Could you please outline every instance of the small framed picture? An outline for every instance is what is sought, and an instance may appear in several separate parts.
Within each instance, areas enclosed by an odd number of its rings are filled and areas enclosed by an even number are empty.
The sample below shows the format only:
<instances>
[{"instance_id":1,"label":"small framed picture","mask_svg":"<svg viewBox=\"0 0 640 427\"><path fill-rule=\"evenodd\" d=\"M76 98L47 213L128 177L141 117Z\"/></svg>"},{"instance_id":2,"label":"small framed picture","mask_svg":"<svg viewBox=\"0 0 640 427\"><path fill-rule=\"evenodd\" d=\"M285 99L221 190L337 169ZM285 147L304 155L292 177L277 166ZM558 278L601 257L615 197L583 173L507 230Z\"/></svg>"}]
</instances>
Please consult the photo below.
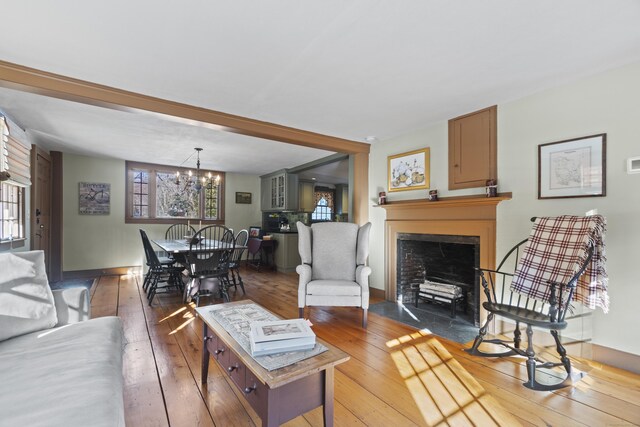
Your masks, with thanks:
<instances>
[{"instance_id":1,"label":"small framed picture","mask_svg":"<svg viewBox=\"0 0 640 427\"><path fill-rule=\"evenodd\" d=\"M236 200L236 204L251 204L252 202L252 193L248 192L236 192L235 194Z\"/></svg>"},{"instance_id":2,"label":"small framed picture","mask_svg":"<svg viewBox=\"0 0 640 427\"><path fill-rule=\"evenodd\" d=\"M110 215L110 183L101 183L79 182L79 214L86 215Z\"/></svg>"},{"instance_id":3,"label":"small framed picture","mask_svg":"<svg viewBox=\"0 0 640 427\"><path fill-rule=\"evenodd\" d=\"M602 197L606 195L606 133L578 138L538 145L538 199L582 197Z\"/></svg>"},{"instance_id":4,"label":"small framed picture","mask_svg":"<svg viewBox=\"0 0 640 427\"><path fill-rule=\"evenodd\" d=\"M253 226L249 228L249 237L252 238L260 238L261 236L261 227L257 227Z\"/></svg>"},{"instance_id":5,"label":"small framed picture","mask_svg":"<svg viewBox=\"0 0 640 427\"><path fill-rule=\"evenodd\" d=\"M428 189L430 185L430 148L422 149L390 156L388 158L388 192L411 190Z\"/></svg>"}]
</instances>

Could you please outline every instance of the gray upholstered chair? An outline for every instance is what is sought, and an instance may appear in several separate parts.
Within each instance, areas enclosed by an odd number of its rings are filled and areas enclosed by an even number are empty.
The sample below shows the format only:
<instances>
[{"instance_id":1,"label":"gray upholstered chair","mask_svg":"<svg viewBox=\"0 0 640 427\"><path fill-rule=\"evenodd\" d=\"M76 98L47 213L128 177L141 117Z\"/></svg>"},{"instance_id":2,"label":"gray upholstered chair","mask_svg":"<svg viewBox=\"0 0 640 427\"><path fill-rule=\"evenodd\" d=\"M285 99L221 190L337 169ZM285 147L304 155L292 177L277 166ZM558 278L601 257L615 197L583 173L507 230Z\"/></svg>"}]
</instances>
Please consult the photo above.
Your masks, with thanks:
<instances>
[{"instance_id":1,"label":"gray upholstered chair","mask_svg":"<svg viewBox=\"0 0 640 427\"><path fill-rule=\"evenodd\" d=\"M369 292L368 277L372 271L366 264L369 251L369 235L371 224L368 223L360 227L352 223L317 223L309 227L298 221L297 226L299 237L299 251L302 263L295 269L299 275L299 286L298 295L299 317L304 317L304 307L309 306L350 306L363 308L362 327L367 328L367 312L369 304Z\"/></svg>"}]
</instances>

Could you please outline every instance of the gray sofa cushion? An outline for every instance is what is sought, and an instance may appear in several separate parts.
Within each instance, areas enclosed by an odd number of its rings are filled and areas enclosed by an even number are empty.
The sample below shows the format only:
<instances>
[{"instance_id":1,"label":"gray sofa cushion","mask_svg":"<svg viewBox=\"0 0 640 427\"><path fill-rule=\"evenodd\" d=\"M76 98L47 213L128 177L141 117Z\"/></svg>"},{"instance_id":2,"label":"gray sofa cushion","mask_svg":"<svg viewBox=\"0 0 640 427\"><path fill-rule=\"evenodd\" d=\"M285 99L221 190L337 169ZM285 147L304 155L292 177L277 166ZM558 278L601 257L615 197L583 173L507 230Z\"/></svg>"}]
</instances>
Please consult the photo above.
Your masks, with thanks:
<instances>
[{"instance_id":1,"label":"gray sofa cushion","mask_svg":"<svg viewBox=\"0 0 640 427\"><path fill-rule=\"evenodd\" d=\"M313 243L312 248L312 280L355 280L356 256L358 225L351 223L316 223L311 226Z\"/></svg>"},{"instance_id":2,"label":"gray sofa cushion","mask_svg":"<svg viewBox=\"0 0 640 427\"><path fill-rule=\"evenodd\" d=\"M0 253L0 341L32 332L54 327L58 321L52 293L48 283L45 268L43 251L29 251L25 252Z\"/></svg>"},{"instance_id":3,"label":"gray sofa cushion","mask_svg":"<svg viewBox=\"0 0 640 427\"><path fill-rule=\"evenodd\" d=\"M118 317L103 317L43 331L36 332L0 342L0 394L2 398L1 425L14 426L124 426L123 384L122 369L122 324Z\"/></svg>"}]
</instances>

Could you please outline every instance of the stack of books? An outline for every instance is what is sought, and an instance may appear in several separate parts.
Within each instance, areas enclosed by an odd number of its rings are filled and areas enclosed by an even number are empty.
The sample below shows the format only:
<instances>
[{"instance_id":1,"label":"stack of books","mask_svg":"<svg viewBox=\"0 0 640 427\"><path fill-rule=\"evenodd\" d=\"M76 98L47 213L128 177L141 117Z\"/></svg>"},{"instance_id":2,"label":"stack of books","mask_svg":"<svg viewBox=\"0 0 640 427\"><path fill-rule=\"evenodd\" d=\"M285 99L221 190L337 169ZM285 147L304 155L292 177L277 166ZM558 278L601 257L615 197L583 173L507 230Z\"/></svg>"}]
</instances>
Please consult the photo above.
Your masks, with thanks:
<instances>
[{"instance_id":1,"label":"stack of books","mask_svg":"<svg viewBox=\"0 0 640 427\"><path fill-rule=\"evenodd\" d=\"M297 351L309 350L314 348L316 341L315 335L307 323L305 319L293 319L290 320L256 321L250 323L250 347L252 356L260 356Z\"/></svg>"}]
</instances>

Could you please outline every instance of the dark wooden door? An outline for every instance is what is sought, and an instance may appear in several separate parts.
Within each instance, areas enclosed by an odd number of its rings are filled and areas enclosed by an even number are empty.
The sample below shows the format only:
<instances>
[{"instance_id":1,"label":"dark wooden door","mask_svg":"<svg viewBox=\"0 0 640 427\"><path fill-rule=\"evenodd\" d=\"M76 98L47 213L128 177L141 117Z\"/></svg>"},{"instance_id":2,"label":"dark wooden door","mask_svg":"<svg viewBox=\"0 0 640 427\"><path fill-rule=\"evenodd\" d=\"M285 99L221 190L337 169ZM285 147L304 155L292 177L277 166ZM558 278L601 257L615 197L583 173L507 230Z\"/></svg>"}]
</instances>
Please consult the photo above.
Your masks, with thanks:
<instances>
[{"instance_id":1,"label":"dark wooden door","mask_svg":"<svg viewBox=\"0 0 640 427\"><path fill-rule=\"evenodd\" d=\"M43 250L45 253L45 263L48 275L50 271L50 254L51 248L50 244L51 222L51 195L52 191L51 180L51 157L48 153L33 144L31 158L32 162L31 213L31 250Z\"/></svg>"}]
</instances>

